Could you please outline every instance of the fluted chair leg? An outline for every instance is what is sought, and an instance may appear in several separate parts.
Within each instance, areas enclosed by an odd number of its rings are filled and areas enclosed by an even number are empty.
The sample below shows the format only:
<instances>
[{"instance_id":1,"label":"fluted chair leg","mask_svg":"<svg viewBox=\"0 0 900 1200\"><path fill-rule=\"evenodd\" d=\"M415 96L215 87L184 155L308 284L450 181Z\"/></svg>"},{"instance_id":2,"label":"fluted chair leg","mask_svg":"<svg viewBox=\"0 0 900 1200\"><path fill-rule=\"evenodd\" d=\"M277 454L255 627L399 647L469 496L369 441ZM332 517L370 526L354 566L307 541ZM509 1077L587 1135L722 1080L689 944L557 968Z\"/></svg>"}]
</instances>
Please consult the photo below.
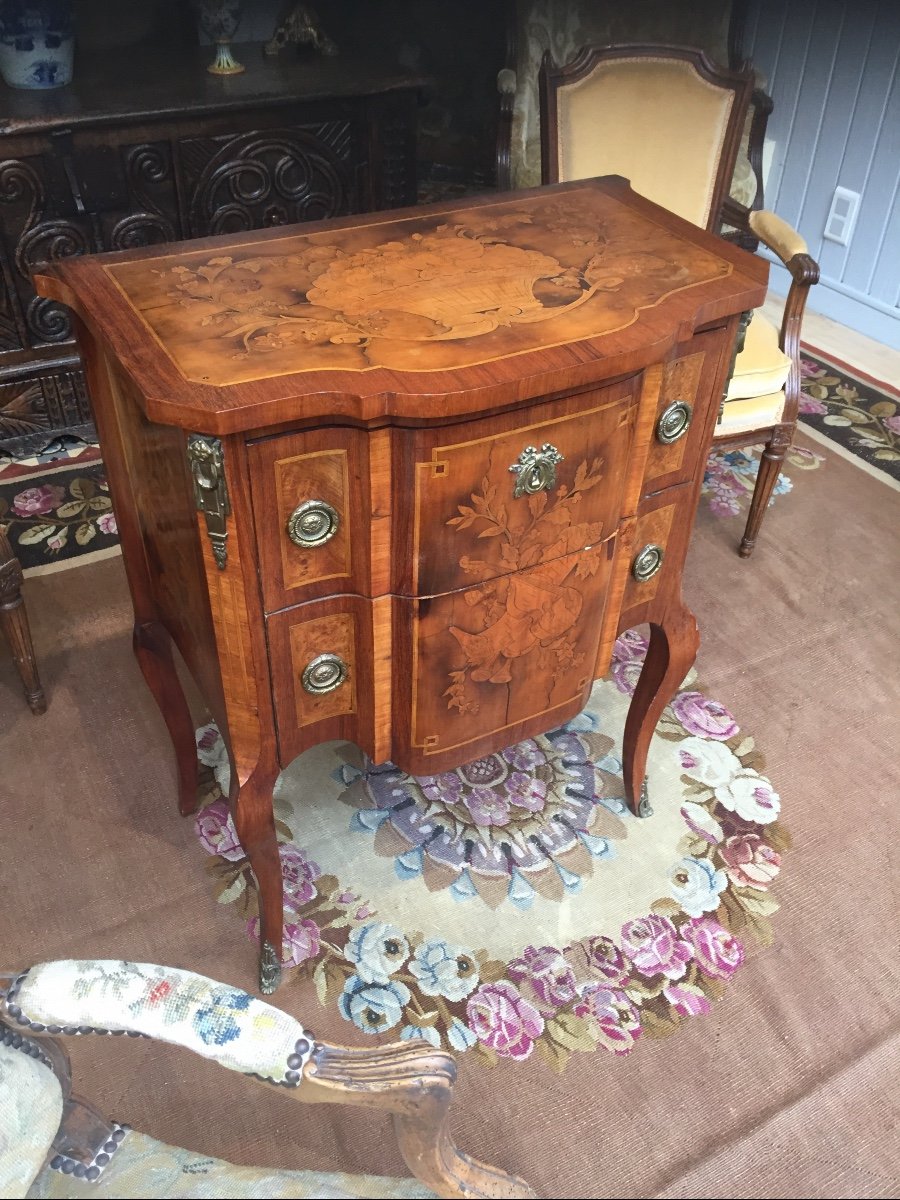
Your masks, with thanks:
<instances>
[{"instance_id":1,"label":"fluted chair leg","mask_svg":"<svg viewBox=\"0 0 900 1200\"><path fill-rule=\"evenodd\" d=\"M772 496L775 485L783 466L785 455L792 441L793 427L778 426L774 431L762 454L755 487L744 533L738 551L741 558L748 558L753 552L762 521Z\"/></svg>"},{"instance_id":2,"label":"fluted chair leg","mask_svg":"<svg viewBox=\"0 0 900 1200\"><path fill-rule=\"evenodd\" d=\"M0 624L8 642L21 679L27 703L35 715L44 713L47 707L45 695L39 678L27 614L21 592L23 576L20 564L14 555L4 532L0 528Z\"/></svg>"}]
</instances>

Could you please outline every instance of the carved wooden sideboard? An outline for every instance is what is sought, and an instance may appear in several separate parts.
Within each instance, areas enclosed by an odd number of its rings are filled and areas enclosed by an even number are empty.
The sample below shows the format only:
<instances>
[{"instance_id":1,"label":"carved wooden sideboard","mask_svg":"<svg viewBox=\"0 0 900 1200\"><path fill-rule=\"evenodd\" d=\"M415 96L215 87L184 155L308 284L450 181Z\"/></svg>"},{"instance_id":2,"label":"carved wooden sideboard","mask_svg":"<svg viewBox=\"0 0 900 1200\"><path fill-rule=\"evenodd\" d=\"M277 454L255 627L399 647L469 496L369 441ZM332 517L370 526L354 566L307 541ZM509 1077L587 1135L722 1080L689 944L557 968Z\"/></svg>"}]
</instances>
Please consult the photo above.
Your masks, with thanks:
<instances>
[{"instance_id":1,"label":"carved wooden sideboard","mask_svg":"<svg viewBox=\"0 0 900 1200\"><path fill-rule=\"evenodd\" d=\"M649 621L650 647L624 729L625 792L635 813L650 815L644 776L649 741L658 718L694 661L697 626L681 595L681 575L713 427L733 359L740 314L764 300L767 265L639 197L620 178L609 178L451 204L58 264L37 280L40 295L75 308L134 601L136 654L176 745L182 812L196 805L197 771L192 721L171 660L175 641L226 737L233 766L231 799L237 830L261 886L263 990L276 986L282 930L281 873L270 798L277 773L301 751L326 739L351 738L374 760L430 776L561 724L581 711L620 630Z\"/></svg>"},{"instance_id":2,"label":"carved wooden sideboard","mask_svg":"<svg viewBox=\"0 0 900 1200\"><path fill-rule=\"evenodd\" d=\"M209 49L79 57L77 83L54 92L17 92L1 86L0 147L0 442L87 423L92 416L68 313L56 303L34 295L30 273L45 260L414 204L416 93L425 80L410 73L379 68L347 58L264 57L259 46L241 48L247 72L229 78L214 77L205 70Z\"/></svg>"}]
</instances>

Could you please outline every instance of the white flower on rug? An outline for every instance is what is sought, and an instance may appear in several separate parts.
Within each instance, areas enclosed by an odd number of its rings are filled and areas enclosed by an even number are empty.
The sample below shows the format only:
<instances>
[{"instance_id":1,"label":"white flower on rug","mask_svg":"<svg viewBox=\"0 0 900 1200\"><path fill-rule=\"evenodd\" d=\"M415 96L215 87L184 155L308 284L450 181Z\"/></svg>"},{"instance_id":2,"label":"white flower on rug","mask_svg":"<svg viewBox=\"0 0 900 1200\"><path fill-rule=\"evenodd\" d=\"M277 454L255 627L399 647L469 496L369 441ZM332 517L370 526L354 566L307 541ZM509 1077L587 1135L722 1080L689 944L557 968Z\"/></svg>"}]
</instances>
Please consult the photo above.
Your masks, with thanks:
<instances>
[{"instance_id":1,"label":"white flower on rug","mask_svg":"<svg viewBox=\"0 0 900 1200\"><path fill-rule=\"evenodd\" d=\"M670 894L690 917L699 917L718 908L720 893L728 886L728 878L724 870L717 869L706 859L683 857L669 872L669 888Z\"/></svg>"},{"instance_id":2,"label":"white flower on rug","mask_svg":"<svg viewBox=\"0 0 900 1200\"><path fill-rule=\"evenodd\" d=\"M722 806L748 821L760 824L768 824L776 820L781 808L780 798L768 781L752 770L742 770L729 782L715 789L716 798Z\"/></svg>"},{"instance_id":3,"label":"white flower on rug","mask_svg":"<svg viewBox=\"0 0 900 1200\"><path fill-rule=\"evenodd\" d=\"M681 806L681 814L691 831L712 845L719 845L724 840L724 831L721 825L703 805L687 801Z\"/></svg>"},{"instance_id":4,"label":"white flower on rug","mask_svg":"<svg viewBox=\"0 0 900 1200\"><path fill-rule=\"evenodd\" d=\"M215 723L210 723L197 730L195 735L199 762L213 771L216 781L224 796L228 797L230 786L230 764L225 743Z\"/></svg>"},{"instance_id":5,"label":"white flower on rug","mask_svg":"<svg viewBox=\"0 0 900 1200\"><path fill-rule=\"evenodd\" d=\"M678 745L677 750L684 773L702 783L713 788L729 783L742 768L741 762L729 747L724 742L707 740L696 736L689 736Z\"/></svg>"},{"instance_id":6,"label":"white flower on rug","mask_svg":"<svg viewBox=\"0 0 900 1200\"><path fill-rule=\"evenodd\" d=\"M374 922L359 927L352 932L344 953L346 959L355 965L360 979L366 983L387 984L389 979L408 959L410 951L408 941L398 927L382 922Z\"/></svg>"}]
</instances>

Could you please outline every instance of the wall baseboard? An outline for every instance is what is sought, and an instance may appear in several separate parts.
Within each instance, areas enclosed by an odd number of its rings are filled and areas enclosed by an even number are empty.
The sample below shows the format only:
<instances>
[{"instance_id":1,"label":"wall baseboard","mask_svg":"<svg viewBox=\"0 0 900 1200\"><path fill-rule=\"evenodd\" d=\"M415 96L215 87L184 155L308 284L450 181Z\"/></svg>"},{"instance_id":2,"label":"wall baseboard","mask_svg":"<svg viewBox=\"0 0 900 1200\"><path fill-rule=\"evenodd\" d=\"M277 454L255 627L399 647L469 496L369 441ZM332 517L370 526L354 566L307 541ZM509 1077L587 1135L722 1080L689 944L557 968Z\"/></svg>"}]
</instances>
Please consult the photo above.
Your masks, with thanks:
<instances>
[{"instance_id":1,"label":"wall baseboard","mask_svg":"<svg viewBox=\"0 0 900 1200\"><path fill-rule=\"evenodd\" d=\"M900 350L900 310L894 310L894 314L869 304L829 285L829 280L823 280L809 291L808 309L824 315L896 350ZM780 264L772 262L770 266L770 286L774 291L786 295L791 283L790 273Z\"/></svg>"}]
</instances>

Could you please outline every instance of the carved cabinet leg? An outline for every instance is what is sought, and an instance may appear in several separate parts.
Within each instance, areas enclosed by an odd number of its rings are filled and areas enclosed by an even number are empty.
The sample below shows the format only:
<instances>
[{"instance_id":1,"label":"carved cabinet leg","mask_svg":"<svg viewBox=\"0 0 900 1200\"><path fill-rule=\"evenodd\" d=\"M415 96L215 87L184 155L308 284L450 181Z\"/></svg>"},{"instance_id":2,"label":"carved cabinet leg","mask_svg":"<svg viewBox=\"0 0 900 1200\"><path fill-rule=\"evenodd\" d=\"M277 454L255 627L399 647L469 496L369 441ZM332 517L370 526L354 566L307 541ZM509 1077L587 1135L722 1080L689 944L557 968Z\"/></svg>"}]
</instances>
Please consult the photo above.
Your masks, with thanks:
<instances>
[{"instance_id":1,"label":"carved cabinet leg","mask_svg":"<svg viewBox=\"0 0 900 1200\"><path fill-rule=\"evenodd\" d=\"M198 803L198 763L194 724L174 663L171 638L165 628L158 622L134 624L133 649L144 678L157 703L168 730L175 751L178 776L179 810L182 815L188 815L196 811Z\"/></svg>"},{"instance_id":2,"label":"carved cabinet leg","mask_svg":"<svg viewBox=\"0 0 900 1200\"><path fill-rule=\"evenodd\" d=\"M694 662L699 644L699 634L695 618L686 606L666 610L662 623L651 623L650 639L646 659L633 696L626 721L623 748L623 765L626 799L635 815L643 817L652 815L646 773L646 763L650 742L660 717Z\"/></svg>"},{"instance_id":3,"label":"carved cabinet leg","mask_svg":"<svg viewBox=\"0 0 900 1200\"><path fill-rule=\"evenodd\" d=\"M44 692L40 682L27 615L21 592L23 576L20 564L13 554L4 532L0 528L0 624L8 642L23 685L26 700L35 715L45 713L47 707Z\"/></svg>"},{"instance_id":4,"label":"carved cabinet leg","mask_svg":"<svg viewBox=\"0 0 900 1200\"><path fill-rule=\"evenodd\" d=\"M257 771L241 785L236 772L233 768L230 803L237 834L255 875L259 891L260 939L259 982L261 993L272 994L278 986L281 976L283 929L283 884L281 862L274 821L272 794L278 769Z\"/></svg>"},{"instance_id":5,"label":"carved cabinet leg","mask_svg":"<svg viewBox=\"0 0 900 1200\"><path fill-rule=\"evenodd\" d=\"M744 534L738 552L741 557L746 558L750 556L754 548L761 524L783 465L785 454L791 443L792 428L777 427L767 444L761 457L757 480L751 502Z\"/></svg>"}]
</instances>

